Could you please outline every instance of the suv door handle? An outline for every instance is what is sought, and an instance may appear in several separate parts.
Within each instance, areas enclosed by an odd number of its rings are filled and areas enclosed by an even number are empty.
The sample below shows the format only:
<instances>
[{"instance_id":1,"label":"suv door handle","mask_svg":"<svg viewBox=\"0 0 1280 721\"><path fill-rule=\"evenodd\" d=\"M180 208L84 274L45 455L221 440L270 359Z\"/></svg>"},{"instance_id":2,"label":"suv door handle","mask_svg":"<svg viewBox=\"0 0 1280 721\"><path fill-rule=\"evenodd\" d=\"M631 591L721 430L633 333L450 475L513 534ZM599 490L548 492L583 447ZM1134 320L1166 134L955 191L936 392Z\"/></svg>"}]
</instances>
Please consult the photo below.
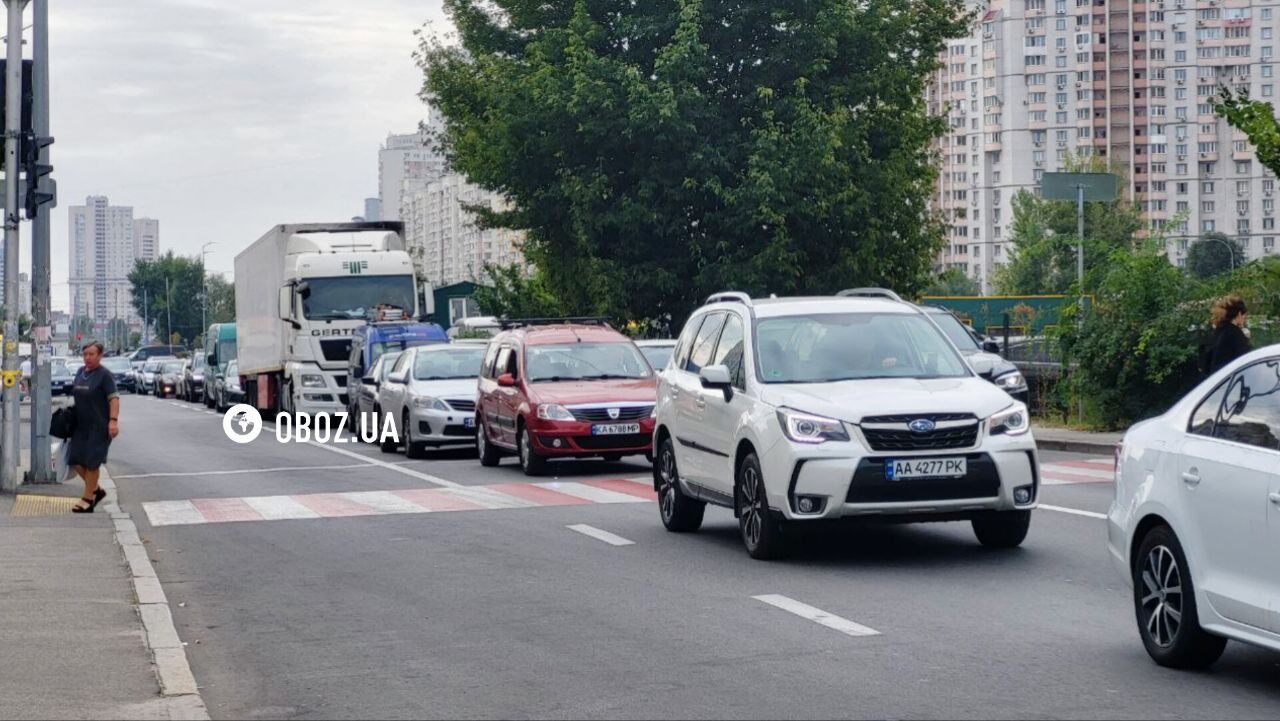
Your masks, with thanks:
<instances>
[{"instance_id":1,"label":"suv door handle","mask_svg":"<svg viewBox=\"0 0 1280 721\"><path fill-rule=\"evenodd\" d=\"M1193 468L1189 471L1181 474L1182 479L1186 485L1193 487L1197 486L1201 483L1201 478L1198 474L1198 470Z\"/></svg>"},{"instance_id":2,"label":"suv door handle","mask_svg":"<svg viewBox=\"0 0 1280 721\"><path fill-rule=\"evenodd\" d=\"M1280 506L1280 493L1271 493L1269 496L1269 500L1275 505Z\"/></svg>"}]
</instances>

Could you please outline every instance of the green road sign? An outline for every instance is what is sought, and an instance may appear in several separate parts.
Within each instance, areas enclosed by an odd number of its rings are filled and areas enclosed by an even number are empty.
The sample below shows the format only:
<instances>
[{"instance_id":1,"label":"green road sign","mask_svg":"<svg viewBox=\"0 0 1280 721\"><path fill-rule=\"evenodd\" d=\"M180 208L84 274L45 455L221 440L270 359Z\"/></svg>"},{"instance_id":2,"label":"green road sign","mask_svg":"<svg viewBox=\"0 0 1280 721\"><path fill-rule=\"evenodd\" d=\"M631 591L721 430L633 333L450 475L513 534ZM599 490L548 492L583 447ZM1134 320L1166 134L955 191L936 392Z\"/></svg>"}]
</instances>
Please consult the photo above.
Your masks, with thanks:
<instances>
[{"instance_id":1,"label":"green road sign","mask_svg":"<svg viewBox=\"0 0 1280 721\"><path fill-rule=\"evenodd\" d=\"M1084 187L1084 201L1089 202L1110 202L1116 200L1118 193L1118 176L1110 173L1045 173L1042 178L1041 191L1042 197L1048 200L1077 201L1079 188Z\"/></svg>"}]
</instances>

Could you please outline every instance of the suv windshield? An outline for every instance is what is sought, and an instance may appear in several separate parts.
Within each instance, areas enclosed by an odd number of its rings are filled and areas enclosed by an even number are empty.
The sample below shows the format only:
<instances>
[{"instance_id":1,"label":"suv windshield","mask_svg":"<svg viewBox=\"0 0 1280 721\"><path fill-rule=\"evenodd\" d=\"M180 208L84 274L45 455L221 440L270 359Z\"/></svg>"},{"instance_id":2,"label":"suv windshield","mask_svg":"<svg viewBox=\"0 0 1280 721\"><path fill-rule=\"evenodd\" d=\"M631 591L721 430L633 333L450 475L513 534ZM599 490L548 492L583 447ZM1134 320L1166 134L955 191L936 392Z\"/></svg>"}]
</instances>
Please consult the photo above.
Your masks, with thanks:
<instances>
[{"instance_id":1,"label":"suv windshield","mask_svg":"<svg viewBox=\"0 0 1280 721\"><path fill-rule=\"evenodd\" d=\"M969 373L964 363L934 325L920 314L886 314L842 313L765 318L757 321L757 360L761 381L767 383L807 383L870 379L967 377Z\"/></svg>"},{"instance_id":2,"label":"suv windshield","mask_svg":"<svg viewBox=\"0 0 1280 721\"><path fill-rule=\"evenodd\" d=\"M427 381L476 378L480 375L481 365L486 352L483 346L473 348L452 348L448 350L438 350L419 352L414 362L413 379Z\"/></svg>"},{"instance_id":3,"label":"suv windshield","mask_svg":"<svg viewBox=\"0 0 1280 721\"><path fill-rule=\"evenodd\" d=\"M526 352L526 368L529 382L623 379L638 379L651 377L651 371L648 363L631 342L586 342L584 343L540 345L528 346Z\"/></svg>"},{"instance_id":4,"label":"suv windshield","mask_svg":"<svg viewBox=\"0 0 1280 721\"><path fill-rule=\"evenodd\" d=\"M969 331L955 316L948 312L930 312L929 316L943 331L961 351L982 350L980 346Z\"/></svg>"}]
</instances>

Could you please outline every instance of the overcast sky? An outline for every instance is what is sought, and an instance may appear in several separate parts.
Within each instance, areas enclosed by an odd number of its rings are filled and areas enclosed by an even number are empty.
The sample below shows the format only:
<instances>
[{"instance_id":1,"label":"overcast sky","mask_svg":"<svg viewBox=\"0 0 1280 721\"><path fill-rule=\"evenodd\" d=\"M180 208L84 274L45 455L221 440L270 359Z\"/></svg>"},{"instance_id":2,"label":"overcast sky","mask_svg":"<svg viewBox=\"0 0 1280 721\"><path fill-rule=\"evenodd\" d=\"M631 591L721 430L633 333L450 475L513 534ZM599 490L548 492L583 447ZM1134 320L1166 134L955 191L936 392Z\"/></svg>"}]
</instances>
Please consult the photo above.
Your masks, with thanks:
<instances>
[{"instance_id":1,"label":"overcast sky","mask_svg":"<svg viewBox=\"0 0 1280 721\"><path fill-rule=\"evenodd\" d=\"M389 132L411 132L426 113L417 96L422 78L411 56L417 45L413 31L427 21L442 27L441 0L51 0L52 159L59 188L59 207L53 211L53 307L67 310L68 210L89 195L106 194L113 205L131 205L136 215L160 220L161 249L196 256L205 242L215 241L207 260L209 270L231 273L234 255L278 222L344 221L363 213L363 198L377 196L377 148ZM29 224L23 224L22 269L30 269Z\"/></svg>"}]
</instances>

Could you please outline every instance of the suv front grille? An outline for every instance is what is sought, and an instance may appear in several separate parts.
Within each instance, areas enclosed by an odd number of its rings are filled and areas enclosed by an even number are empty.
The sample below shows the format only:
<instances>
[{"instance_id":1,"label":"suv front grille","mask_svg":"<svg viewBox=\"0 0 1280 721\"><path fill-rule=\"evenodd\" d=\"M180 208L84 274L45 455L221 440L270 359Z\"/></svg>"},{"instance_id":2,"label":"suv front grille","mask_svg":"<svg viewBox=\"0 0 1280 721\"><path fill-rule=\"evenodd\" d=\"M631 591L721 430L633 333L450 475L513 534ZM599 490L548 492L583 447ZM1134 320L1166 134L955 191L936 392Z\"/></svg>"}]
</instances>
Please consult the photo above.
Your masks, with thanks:
<instances>
[{"instance_id":1,"label":"suv front grille","mask_svg":"<svg viewBox=\"0 0 1280 721\"><path fill-rule=\"evenodd\" d=\"M863 429L863 433L872 449L879 452L954 449L968 448L976 445L979 425L975 422L971 425L955 428L940 429L927 433L917 433L910 430L897 430Z\"/></svg>"},{"instance_id":2,"label":"suv front grille","mask_svg":"<svg viewBox=\"0 0 1280 721\"><path fill-rule=\"evenodd\" d=\"M885 477L885 459L863 459L854 474L846 499L850 503L881 503L942 501L991 498L999 495L1001 483L995 463L988 454L968 454L967 458L967 475L961 478L926 478L892 482Z\"/></svg>"},{"instance_id":3,"label":"suv front grille","mask_svg":"<svg viewBox=\"0 0 1280 721\"><path fill-rule=\"evenodd\" d=\"M620 414L615 418L609 414L610 407L606 406L594 408L569 408L576 420L587 422L600 422L604 423L616 421L634 421L648 417L654 408L651 404L642 406L616 407Z\"/></svg>"},{"instance_id":4,"label":"suv front grille","mask_svg":"<svg viewBox=\"0 0 1280 721\"><path fill-rule=\"evenodd\" d=\"M977 420L973 414L965 413L944 414L921 414L877 416L863 418L861 423L878 424L888 424L895 423L906 424L918 419L927 419L936 422Z\"/></svg>"}]
</instances>

